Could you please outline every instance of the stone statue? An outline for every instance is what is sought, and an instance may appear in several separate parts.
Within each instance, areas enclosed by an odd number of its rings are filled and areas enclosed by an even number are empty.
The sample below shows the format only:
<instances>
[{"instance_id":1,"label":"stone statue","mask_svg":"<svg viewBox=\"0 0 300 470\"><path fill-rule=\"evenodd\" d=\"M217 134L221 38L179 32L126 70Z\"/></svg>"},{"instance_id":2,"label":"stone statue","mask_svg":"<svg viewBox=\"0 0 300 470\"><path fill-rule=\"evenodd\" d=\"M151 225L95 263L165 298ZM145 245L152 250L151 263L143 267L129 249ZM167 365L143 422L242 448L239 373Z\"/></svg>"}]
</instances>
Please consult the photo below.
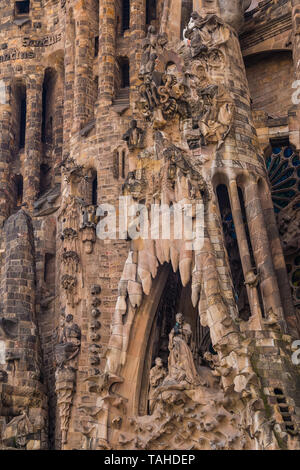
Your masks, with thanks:
<instances>
[{"instance_id":1,"label":"stone statue","mask_svg":"<svg viewBox=\"0 0 300 470\"><path fill-rule=\"evenodd\" d=\"M73 322L73 315L69 314L65 319L62 315L60 322L61 331L58 338L58 343L56 346L56 359L59 370L67 363L73 360L78 354L80 350L81 338L81 331L78 325Z\"/></svg>"},{"instance_id":2,"label":"stone statue","mask_svg":"<svg viewBox=\"0 0 300 470\"><path fill-rule=\"evenodd\" d=\"M142 148L144 132L141 128L137 127L137 122L136 120L132 120L130 124L130 127L127 131L123 136L122 139L127 142L127 143L129 150L131 150L135 148Z\"/></svg>"},{"instance_id":3,"label":"stone statue","mask_svg":"<svg viewBox=\"0 0 300 470\"><path fill-rule=\"evenodd\" d=\"M59 412L62 441L62 446L67 442L67 438L70 420L73 395L75 391L76 381L77 359L80 350L81 342L81 331L78 325L73 322L73 315L69 314L65 318L62 314L60 321L60 331L58 335L58 343L55 349L57 367L55 375L56 382L55 387L57 398L57 403Z\"/></svg>"},{"instance_id":4,"label":"stone statue","mask_svg":"<svg viewBox=\"0 0 300 470\"><path fill-rule=\"evenodd\" d=\"M182 313L177 313L176 318L176 323L169 336L169 345L168 347L170 352L168 360L168 372L169 370L168 378L175 380L177 382L186 382L191 385L199 383L199 379L194 362L190 346L192 334L191 328L189 324L184 322L184 319Z\"/></svg>"},{"instance_id":5,"label":"stone statue","mask_svg":"<svg viewBox=\"0 0 300 470\"><path fill-rule=\"evenodd\" d=\"M218 47L225 43L229 38L229 28L224 24L222 20L215 15L210 14L202 18L197 12L193 12L190 19L188 26L185 32L185 37L190 40L191 54L193 58L206 53L214 48Z\"/></svg>"},{"instance_id":6,"label":"stone statue","mask_svg":"<svg viewBox=\"0 0 300 470\"><path fill-rule=\"evenodd\" d=\"M205 145L212 143L218 144L218 148L220 148L229 132L231 128L233 119L234 107L231 99L225 89L220 85L210 85L199 92L203 105L202 112L198 122L199 127L203 139L202 144Z\"/></svg>"},{"instance_id":7,"label":"stone statue","mask_svg":"<svg viewBox=\"0 0 300 470\"><path fill-rule=\"evenodd\" d=\"M167 373L163 365L163 360L159 357L158 356L155 360L155 366L150 370L149 383L150 381L149 396L149 409L150 413L152 412L153 408L153 397L157 388L161 385L167 374Z\"/></svg>"}]
</instances>

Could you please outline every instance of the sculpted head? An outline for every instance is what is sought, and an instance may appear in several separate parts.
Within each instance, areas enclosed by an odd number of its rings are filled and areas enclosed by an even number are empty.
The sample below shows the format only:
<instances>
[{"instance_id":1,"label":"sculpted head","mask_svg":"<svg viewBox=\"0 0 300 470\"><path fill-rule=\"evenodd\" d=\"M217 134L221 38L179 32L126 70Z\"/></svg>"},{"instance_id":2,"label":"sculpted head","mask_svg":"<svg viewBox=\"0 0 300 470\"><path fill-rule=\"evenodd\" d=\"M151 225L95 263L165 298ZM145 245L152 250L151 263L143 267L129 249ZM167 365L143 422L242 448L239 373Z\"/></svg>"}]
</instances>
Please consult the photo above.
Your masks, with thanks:
<instances>
[{"instance_id":1,"label":"sculpted head","mask_svg":"<svg viewBox=\"0 0 300 470\"><path fill-rule=\"evenodd\" d=\"M183 324L183 314L181 313L177 313L176 316L176 322L181 325Z\"/></svg>"},{"instance_id":2,"label":"sculpted head","mask_svg":"<svg viewBox=\"0 0 300 470\"><path fill-rule=\"evenodd\" d=\"M155 360L155 365L160 368L163 367L163 363L161 358L159 357L158 356Z\"/></svg>"}]
</instances>

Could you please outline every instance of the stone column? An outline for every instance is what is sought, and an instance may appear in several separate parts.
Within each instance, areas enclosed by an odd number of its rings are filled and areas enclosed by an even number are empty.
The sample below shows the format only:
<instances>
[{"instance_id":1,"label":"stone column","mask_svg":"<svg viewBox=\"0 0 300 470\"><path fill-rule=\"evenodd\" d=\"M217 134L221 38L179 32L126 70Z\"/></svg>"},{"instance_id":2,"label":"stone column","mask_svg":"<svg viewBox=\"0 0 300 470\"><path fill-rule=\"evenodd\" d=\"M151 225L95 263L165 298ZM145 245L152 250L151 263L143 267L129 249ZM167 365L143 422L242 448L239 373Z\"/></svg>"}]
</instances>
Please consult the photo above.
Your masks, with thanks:
<instances>
[{"instance_id":1,"label":"stone column","mask_svg":"<svg viewBox=\"0 0 300 470\"><path fill-rule=\"evenodd\" d=\"M251 260L247 238L241 209L236 180L231 180L229 186L229 193L234 224L237 237L238 246L240 254L244 276L252 270ZM261 322L262 314L259 303L257 288L247 285L247 292L252 315L251 322L252 329L261 329Z\"/></svg>"},{"instance_id":2,"label":"stone column","mask_svg":"<svg viewBox=\"0 0 300 470\"><path fill-rule=\"evenodd\" d=\"M245 199L245 204L248 224L253 251L260 278L260 284L266 317L270 313L272 308L273 313L277 315L283 329L285 329L285 325L282 306L279 291L279 287L274 268L271 250L260 199L258 194L257 177L250 176L245 185L244 191Z\"/></svg>"},{"instance_id":3,"label":"stone column","mask_svg":"<svg viewBox=\"0 0 300 470\"><path fill-rule=\"evenodd\" d=\"M275 271L277 277L281 300L284 310L284 315L288 325L288 327L291 332L297 330L295 323L295 314L293 302L287 273L286 266L278 231L278 228L275 216L273 204L269 187L265 184L259 188L259 193L268 235Z\"/></svg>"},{"instance_id":4,"label":"stone column","mask_svg":"<svg viewBox=\"0 0 300 470\"><path fill-rule=\"evenodd\" d=\"M63 149L64 153L63 158L70 152L70 143L71 129L73 121L73 107L74 89L73 85L74 81L74 72L75 40L75 22L73 16L73 11L71 8L66 15L66 35L64 55L64 62L65 72L64 95L63 118L63 142L64 140Z\"/></svg>"},{"instance_id":5,"label":"stone column","mask_svg":"<svg viewBox=\"0 0 300 470\"><path fill-rule=\"evenodd\" d=\"M131 46L128 52L130 68L130 101L133 102L137 99L136 93L139 82L138 76L140 67L141 57L141 41L145 36L146 10L146 0L130 0L130 34Z\"/></svg>"},{"instance_id":6,"label":"stone column","mask_svg":"<svg viewBox=\"0 0 300 470\"><path fill-rule=\"evenodd\" d=\"M11 199L12 193L9 189L9 184L10 180L9 173L9 166L11 159L11 141L10 134L12 118L12 113L7 82L4 81L0 83L0 104L0 228L1 228L5 219L9 216L10 208L12 203Z\"/></svg>"},{"instance_id":7,"label":"stone column","mask_svg":"<svg viewBox=\"0 0 300 470\"><path fill-rule=\"evenodd\" d=\"M25 149L24 172L24 195L23 200L27 205L29 210L32 210L34 201L37 199L40 187L40 175L41 153L42 149L41 140L42 105L42 90L43 78L42 74L36 78L30 77L27 83L26 102L26 128Z\"/></svg>"},{"instance_id":8,"label":"stone column","mask_svg":"<svg viewBox=\"0 0 300 470\"><path fill-rule=\"evenodd\" d=\"M115 60L116 25L116 17L115 0L104 0L100 2L99 25L99 99L100 103L106 104L110 104L113 98L114 90Z\"/></svg>"},{"instance_id":9,"label":"stone column","mask_svg":"<svg viewBox=\"0 0 300 470\"><path fill-rule=\"evenodd\" d=\"M92 42L92 38L90 32L90 24L87 11L82 2L78 2L74 9L75 29L75 65L74 88L74 105L73 128L73 132L78 132L88 121L89 116L91 116L91 108L88 103L89 93L91 86L92 56L93 51Z\"/></svg>"},{"instance_id":10,"label":"stone column","mask_svg":"<svg viewBox=\"0 0 300 470\"><path fill-rule=\"evenodd\" d=\"M34 238L31 220L28 214L21 210L7 219L4 226L4 244L5 253L2 272L0 290L1 307L0 322L0 341L5 344L5 363L4 367L7 377L7 383L0 385L0 394L3 400L4 414L10 417L10 421L6 422L2 438L3 445L7 447L21 447L25 449L41 449L47 446L47 400L41 380L41 369L42 363L35 309L36 305L35 258ZM24 425L17 427L16 423L19 419L24 420Z\"/></svg>"}]
</instances>

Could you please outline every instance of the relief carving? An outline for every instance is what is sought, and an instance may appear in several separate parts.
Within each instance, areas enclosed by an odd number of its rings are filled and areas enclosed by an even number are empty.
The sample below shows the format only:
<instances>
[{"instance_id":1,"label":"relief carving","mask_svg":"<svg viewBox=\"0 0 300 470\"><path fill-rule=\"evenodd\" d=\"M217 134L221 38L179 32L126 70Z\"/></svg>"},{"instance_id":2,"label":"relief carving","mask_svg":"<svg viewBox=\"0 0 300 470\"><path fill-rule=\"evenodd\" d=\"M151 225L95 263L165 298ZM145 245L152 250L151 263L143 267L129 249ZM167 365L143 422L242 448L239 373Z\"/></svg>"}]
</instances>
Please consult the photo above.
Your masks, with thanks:
<instances>
[{"instance_id":1,"label":"relief carving","mask_svg":"<svg viewBox=\"0 0 300 470\"><path fill-rule=\"evenodd\" d=\"M62 445L66 444L70 420L72 403L76 385L76 372L78 365L78 356L80 351L81 341L81 331L78 325L73 320L73 315L70 314L65 317L61 314L60 323L60 330L58 333L58 342L55 348L55 352L57 368L55 374L56 383L55 384L55 388L57 396L57 402L59 413Z\"/></svg>"}]
</instances>

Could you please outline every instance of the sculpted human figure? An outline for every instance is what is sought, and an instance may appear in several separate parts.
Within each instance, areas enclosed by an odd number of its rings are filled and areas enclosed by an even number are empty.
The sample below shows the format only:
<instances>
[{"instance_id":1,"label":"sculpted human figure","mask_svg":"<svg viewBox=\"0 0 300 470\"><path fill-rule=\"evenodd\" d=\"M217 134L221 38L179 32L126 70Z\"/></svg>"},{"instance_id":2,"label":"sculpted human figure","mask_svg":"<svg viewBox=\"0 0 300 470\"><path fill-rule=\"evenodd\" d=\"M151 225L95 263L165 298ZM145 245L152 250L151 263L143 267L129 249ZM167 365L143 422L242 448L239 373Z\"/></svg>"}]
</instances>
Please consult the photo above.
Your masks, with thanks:
<instances>
[{"instance_id":1,"label":"sculpted human figure","mask_svg":"<svg viewBox=\"0 0 300 470\"><path fill-rule=\"evenodd\" d=\"M143 141L143 137L144 133L142 129L137 126L137 122L136 120L132 120L130 124L130 127L125 134L124 134L122 139L127 142L128 148L130 149L137 148L141 148Z\"/></svg>"},{"instance_id":2,"label":"sculpted human figure","mask_svg":"<svg viewBox=\"0 0 300 470\"><path fill-rule=\"evenodd\" d=\"M202 137L202 144L207 145L210 143L217 143L219 148L221 147L231 127L233 118L234 106L225 89L220 85L210 85L199 92L203 104L202 113L198 122Z\"/></svg>"},{"instance_id":3,"label":"sculpted human figure","mask_svg":"<svg viewBox=\"0 0 300 470\"><path fill-rule=\"evenodd\" d=\"M78 354L80 350L81 338L81 331L78 325L73 322L73 315L69 314L65 319L61 315L60 324L60 332L58 338L58 343L56 346L56 359L59 370L68 362L73 360Z\"/></svg>"},{"instance_id":4,"label":"sculpted human figure","mask_svg":"<svg viewBox=\"0 0 300 470\"><path fill-rule=\"evenodd\" d=\"M229 28L224 25L223 21L213 14L206 15L205 17L201 17L197 12L193 12L184 36L190 40L191 54L193 59L203 53L207 53L211 49L218 47L229 39Z\"/></svg>"},{"instance_id":5,"label":"sculpted human figure","mask_svg":"<svg viewBox=\"0 0 300 470\"><path fill-rule=\"evenodd\" d=\"M169 350L170 352L168 360L168 377L175 380L177 382L186 382L191 385L199 383L199 378L195 367L190 345L192 335L192 331L190 325L184 322L183 314L179 312L176 316L176 323L169 336Z\"/></svg>"},{"instance_id":6,"label":"sculpted human figure","mask_svg":"<svg viewBox=\"0 0 300 470\"><path fill-rule=\"evenodd\" d=\"M156 389L161 385L167 374L167 373L163 365L163 360L159 357L158 356L155 360L155 366L150 370L149 383L150 381L149 394L149 407L150 413L152 412L153 408L153 399Z\"/></svg>"}]
</instances>

